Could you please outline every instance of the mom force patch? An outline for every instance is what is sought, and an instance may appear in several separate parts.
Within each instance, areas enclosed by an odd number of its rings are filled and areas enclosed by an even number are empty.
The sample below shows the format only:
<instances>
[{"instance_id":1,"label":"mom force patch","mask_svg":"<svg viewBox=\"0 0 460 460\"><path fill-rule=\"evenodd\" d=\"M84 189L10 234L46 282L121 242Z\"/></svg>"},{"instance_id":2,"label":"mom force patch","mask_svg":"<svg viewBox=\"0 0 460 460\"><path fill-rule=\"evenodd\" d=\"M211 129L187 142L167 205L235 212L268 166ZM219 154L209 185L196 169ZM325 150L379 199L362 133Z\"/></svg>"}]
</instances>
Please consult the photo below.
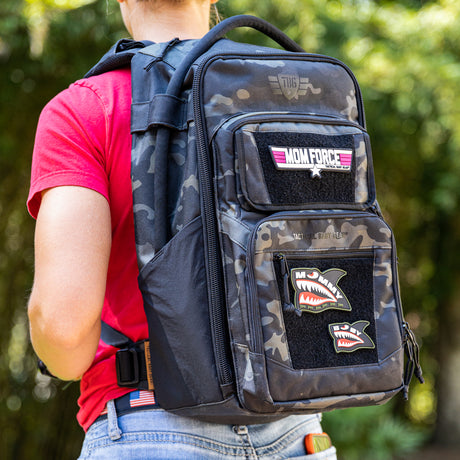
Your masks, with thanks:
<instances>
[{"instance_id":1,"label":"mom force patch","mask_svg":"<svg viewBox=\"0 0 460 460\"><path fill-rule=\"evenodd\" d=\"M353 149L322 148L316 147L287 147L269 146L270 151L276 168L280 170L307 170L311 171L311 177L321 177L321 171L332 171L350 173L352 164Z\"/></svg>"}]
</instances>

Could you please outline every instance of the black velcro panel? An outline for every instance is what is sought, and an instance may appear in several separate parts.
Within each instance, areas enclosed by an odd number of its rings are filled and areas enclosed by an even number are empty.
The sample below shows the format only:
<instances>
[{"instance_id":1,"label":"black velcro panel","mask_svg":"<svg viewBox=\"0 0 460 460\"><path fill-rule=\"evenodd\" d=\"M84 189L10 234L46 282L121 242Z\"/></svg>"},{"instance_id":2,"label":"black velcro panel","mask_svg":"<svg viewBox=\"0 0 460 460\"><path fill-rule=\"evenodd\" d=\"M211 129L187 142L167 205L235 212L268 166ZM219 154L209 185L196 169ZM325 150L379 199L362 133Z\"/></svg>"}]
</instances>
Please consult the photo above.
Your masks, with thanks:
<instances>
[{"instance_id":1,"label":"black velcro panel","mask_svg":"<svg viewBox=\"0 0 460 460\"><path fill-rule=\"evenodd\" d=\"M358 321L367 321L371 323L363 330L376 345L376 334L374 312L373 274L373 256L369 255L364 257L342 258L333 259L329 258L310 260L288 259L288 265L290 270L294 268L316 268L323 272L333 268L344 270L348 273L340 279L337 284L347 298L351 306L352 311L344 311L332 309L317 313L302 312L300 317L293 311L283 311L284 320L289 350L294 369L304 369L338 367L374 363L378 362L377 349L358 349L352 352L343 352L337 353L334 347L334 341L329 332L329 325L344 322L351 324ZM275 263L275 270L281 295L283 303L283 280L279 267ZM295 292L290 281L290 300L294 300Z\"/></svg>"},{"instance_id":2,"label":"black velcro panel","mask_svg":"<svg viewBox=\"0 0 460 460\"><path fill-rule=\"evenodd\" d=\"M306 203L355 203L355 167L354 140L352 134L336 135L327 135L311 133L271 132L253 132L258 150L266 184L272 205L300 205ZM300 148L324 148L349 149L353 150L353 158L350 172L343 172L322 170L320 173L321 177L313 177L310 170L284 170L276 169L269 146Z\"/></svg>"}]
</instances>

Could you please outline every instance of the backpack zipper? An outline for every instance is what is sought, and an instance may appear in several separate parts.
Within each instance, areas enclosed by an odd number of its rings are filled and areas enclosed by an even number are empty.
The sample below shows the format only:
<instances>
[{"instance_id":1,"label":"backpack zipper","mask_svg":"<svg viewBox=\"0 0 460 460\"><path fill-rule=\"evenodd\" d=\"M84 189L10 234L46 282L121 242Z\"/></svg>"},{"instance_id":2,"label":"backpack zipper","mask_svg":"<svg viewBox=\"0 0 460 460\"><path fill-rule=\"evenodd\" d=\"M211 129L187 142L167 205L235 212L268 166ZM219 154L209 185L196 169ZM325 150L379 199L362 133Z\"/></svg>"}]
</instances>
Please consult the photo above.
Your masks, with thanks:
<instances>
[{"instance_id":1,"label":"backpack zipper","mask_svg":"<svg viewBox=\"0 0 460 460\"><path fill-rule=\"evenodd\" d=\"M409 385L414 374L421 384L425 383L422 373L422 371L419 360L419 348L414 335L408 323L404 320L403 325L404 334L403 339L404 348L407 359L404 371L404 380L403 395L405 400L408 400Z\"/></svg>"},{"instance_id":2,"label":"backpack zipper","mask_svg":"<svg viewBox=\"0 0 460 460\"><path fill-rule=\"evenodd\" d=\"M202 208L202 219L204 230L204 245L206 260L210 321L218 379L221 386L230 384L233 380L233 373L230 365L229 356L230 352L229 347L226 310L225 306L223 276L219 255L220 249L214 201L212 169L208 152L206 134L204 130L204 115L201 110L199 85L200 79L195 76L192 87L192 94L196 127L196 136L200 197Z\"/></svg>"},{"instance_id":3,"label":"backpack zipper","mask_svg":"<svg viewBox=\"0 0 460 460\"><path fill-rule=\"evenodd\" d=\"M283 290L282 306L284 311L292 311L293 307L290 296L289 281L289 277L290 273L288 264L286 256L282 253L275 253L273 256L273 260L278 262L280 266L280 270L282 278Z\"/></svg>"},{"instance_id":4,"label":"backpack zipper","mask_svg":"<svg viewBox=\"0 0 460 460\"><path fill-rule=\"evenodd\" d=\"M286 122L320 124L327 125L348 126L353 127L362 132L367 133L367 131L358 123L346 119L331 115L323 115L319 114L302 112L274 111L264 111L262 112L250 112L240 113L226 119L216 126L211 136L211 140L222 127L234 132L246 124L251 123L267 123L272 122L273 117L276 116L276 121Z\"/></svg>"},{"instance_id":5,"label":"backpack zipper","mask_svg":"<svg viewBox=\"0 0 460 460\"><path fill-rule=\"evenodd\" d=\"M299 252L291 252L287 255L282 252L275 252L273 255L273 261L278 263L280 268L280 273L283 279L282 306L284 312L294 312L299 316L301 315L301 311L297 309L291 301L290 288L289 289L290 271L288 261L297 259L308 260L336 258L338 254L342 258L352 258L373 257L375 253L371 250L362 250L358 249L352 250L348 249L348 250L335 249L334 251L315 251L311 253Z\"/></svg>"},{"instance_id":6,"label":"backpack zipper","mask_svg":"<svg viewBox=\"0 0 460 460\"><path fill-rule=\"evenodd\" d=\"M196 138L200 193L200 198L202 206L202 219L204 230L204 242L207 266L208 294L210 306L210 318L218 378L221 385L226 385L232 382L233 378L229 357L227 321L225 306L223 275L219 255L220 251L213 188L213 173L208 152L208 143L200 91L201 78L205 68L216 59L229 58L233 57L233 52L226 55L219 54L207 57L200 60L193 79L192 90L193 107L196 126ZM297 60L302 57L308 60L317 60L342 66L350 76L355 87L358 109L358 123L365 129L365 118L361 92L355 76L347 66L340 61L327 56L297 53L292 56L276 52L272 53L262 53L255 57L280 57L284 59L290 59ZM254 55L248 55L247 58L254 58ZM238 56L240 60L246 56Z\"/></svg>"}]
</instances>

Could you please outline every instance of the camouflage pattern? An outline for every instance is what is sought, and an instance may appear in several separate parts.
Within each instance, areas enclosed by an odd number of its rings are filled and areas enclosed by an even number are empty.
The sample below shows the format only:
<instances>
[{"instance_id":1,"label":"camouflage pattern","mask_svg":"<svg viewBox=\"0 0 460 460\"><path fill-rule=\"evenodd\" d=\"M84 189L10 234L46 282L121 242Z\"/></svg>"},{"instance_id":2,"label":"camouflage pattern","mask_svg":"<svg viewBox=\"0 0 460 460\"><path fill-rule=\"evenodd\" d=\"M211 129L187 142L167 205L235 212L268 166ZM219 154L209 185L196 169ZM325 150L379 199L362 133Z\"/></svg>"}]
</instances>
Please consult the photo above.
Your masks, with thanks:
<instances>
[{"instance_id":1,"label":"camouflage pattern","mask_svg":"<svg viewBox=\"0 0 460 460\"><path fill-rule=\"evenodd\" d=\"M133 195L133 207L135 222L137 256L140 272L156 255L152 244L155 227L153 204L154 195L155 167L156 139L157 129L149 129L144 132L133 133L132 148L132 164L131 168ZM195 125L192 119L188 125L188 129L175 132L170 140L168 152L169 163L168 168L169 181L168 186L169 201L172 205L170 210L171 232L173 236L200 214L199 201L198 171L195 150ZM145 101L152 101L155 95L164 93L170 78L184 57L196 42L192 40L180 43L168 49L164 44L153 44L141 50L132 60L133 103L141 103ZM189 98L191 92L188 88L183 94L184 99Z\"/></svg>"},{"instance_id":2,"label":"camouflage pattern","mask_svg":"<svg viewBox=\"0 0 460 460\"><path fill-rule=\"evenodd\" d=\"M367 133L362 139L359 135L355 137L355 154L356 168L355 191L355 199L356 203L367 203L371 199L375 199L375 194L374 190L375 186L372 172L369 171L370 155L370 147L369 142L366 146ZM369 182L371 185L371 190L369 190Z\"/></svg>"},{"instance_id":3,"label":"camouflage pattern","mask_svg":"<svg viewBox=\"0 0 460 460\"><path fill-rule=\"evenodd\" d=\"M158 254L154 253L152 242L155 229L155 213L153 209L153 185L156 175L164 173L155 169L156 127L133 134L132 172L136 242L141 278L146 285L152 272L164 277L165 293L162 301L167 302L167 288L178 290L177 274L174 270L174 279L167 279L158 262L171 247L183 247L187 238L195 242L189 248L190 254L203 254L200 239L186 232L200 220L202 195L196 131L200 121L203 125L208 155L212 158L215 208L225 293L225 305L230 335L238 403L222 410L222 421L235 420L235 414L247 416L248 421L255 420L249 411L265 414L323 411L346 407L383 403L402 387L402 357L399 300L393 275L395 255L389 227L373 213L367 212L376 202L369 140L364 127L364 116L358 88L348 70L338 61L307 55L300 55L222 40L192 66L182 89L181 99L188 101L186 129L172 130L169 146L169 198L170 232L173 238ZM328 252L361 252L371 250L374 254L374 304L379 363L358 368L298 370L293 369L281 307L281 297L276 279L274 256L276 252L313 254ZM321 203L311 206L307 202L297 209L272 213L250 203L271 204L253 133L264 132L314 133L324 135L352 135L354 144L355 199L347 211L318 209ZM169 48L160 45L144 48L133 61L133 102L144 103L165 92L169 79L191 45L186 43ZM184 379L193 388L204 380L202 372L191 372L193 364L180 355L180 349L174 359L187 369ZM207 311L208 305L193 304L194 291L182 293L189 303L186 320L192 323L196 310ZM219 385L208 380L197 399L213 412L222 401L207 399L206 385ZM184 415L202 414L205 407L184 409L178 404L177 411ZM206 284L199 280L200 298L206 298ZM176 254L179 275L186 277L190 274L180 272L181 254ZM292 114L292 120L280 121L278 115ZM260 114L262 121L250 120L253 114ZM340 207L335 203L326 203L324 207Z\"/></svg>"},{"instance_id":4,"label":"camouflage pattern","mask_svg":"<svg viewBox=\"0 0 460 460\"><path fill-rule=\"evenodd\" d=\"M273 50L255 47L253 48L254 57L260 54L261 58L233 59L217 56L206 69L206 84L202 91L207 121L208 136L212 136L214 127L230 114L257 112L285 111L336 117L357 123L359 118L355 86L347 71L337 62L333 63L326 61L320 62L311 57L299 58L294 55L286 53L281 60L280 55L273 55ZM302 79L308 79L308 83L302 91ZM278 82L275 88L273 82Z\"/></svg>"},{"instance_id":5,"label":"camouflage pattern","mask_svg":"<svg viewBox=\"0 0 460 460\"><path fill-rule=\"evenodd\" d=\"M289 385L286 379L282 383L278 373L286 366L292 369L290 360L289 347L284 327L281 301L274 266L274 254L281 252L289 258L289 254L306 254L314 259L316 253L319 259L332 250L335 257L340 257L340 251L347 253L360 254L370 250L374 251L374 311L378 333L378 350L380 367L375 367L375 377L382 389L390 390L400 385L401 377L398 371L402 361L401 336L392 276L393 266L391 233L388 227L379 217L357 212L355 216L342 217L343 212L328 212L306 211L299 214L267 218L258 226L250 243L252 247L253 261L249 269L254 271L255 285L251 287L257 292L258 305L252 307L257 309L260 320L259 327L262 331L264 352L267 359L267 371L271 378L272 396L279 401L288 396L287 387L292 392L296 385L309 399L337 391L337 377L348 388L354 388L356 381L356 369L352 368L342 370L335 368L333 374L323 370L310 370L309 380L312 388L306 389L302 376L304 371L289 371ZM374 381L368 389L362 381L356 391L368 393L373 392ZM367 369L367 375L372 375L372 369ZM315 394L319 387L322 394ZM275 384L280 379L280 385Z\"/></svg>"}]
</instances>

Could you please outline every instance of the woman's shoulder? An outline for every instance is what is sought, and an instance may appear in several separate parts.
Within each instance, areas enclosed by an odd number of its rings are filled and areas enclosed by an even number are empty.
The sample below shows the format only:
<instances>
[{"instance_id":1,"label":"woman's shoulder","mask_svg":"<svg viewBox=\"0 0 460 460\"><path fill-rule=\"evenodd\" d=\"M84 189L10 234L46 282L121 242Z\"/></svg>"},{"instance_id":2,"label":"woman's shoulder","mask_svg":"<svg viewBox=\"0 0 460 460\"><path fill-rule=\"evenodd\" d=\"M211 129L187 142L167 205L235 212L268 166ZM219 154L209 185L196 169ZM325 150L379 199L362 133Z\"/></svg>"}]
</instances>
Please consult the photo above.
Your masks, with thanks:
<instances>
[{"instance_id":1,"label":"woman's shoulder","mask_svg":"<svg viewBox=\"0 0 460 460\"><path fill-rule=\"evenodd\" d=\"M56 96L54 103L67 102L71 102L73 107L80 107L83 109L90 107L98 100L106 110L114 110L114 105L131 103L131 74L129 68L123 68L87 78L81 79L76 81Z\"/></svg>"},{"instance_id":2,"label":"woman's shoulder","mask_svg":"<svg viewBox=\"0 0 460 460\"><path fill-rule=\"evenodd\" d=\"M57 118L63 121L74 121L69 123L75 127L75 121L83 125L104 125L115 114L119 115L130 112L131 98L131 81L129 68L125 68L78 80L60 92L46 104L39 119Z\"/></svg>"}]
</instances>

